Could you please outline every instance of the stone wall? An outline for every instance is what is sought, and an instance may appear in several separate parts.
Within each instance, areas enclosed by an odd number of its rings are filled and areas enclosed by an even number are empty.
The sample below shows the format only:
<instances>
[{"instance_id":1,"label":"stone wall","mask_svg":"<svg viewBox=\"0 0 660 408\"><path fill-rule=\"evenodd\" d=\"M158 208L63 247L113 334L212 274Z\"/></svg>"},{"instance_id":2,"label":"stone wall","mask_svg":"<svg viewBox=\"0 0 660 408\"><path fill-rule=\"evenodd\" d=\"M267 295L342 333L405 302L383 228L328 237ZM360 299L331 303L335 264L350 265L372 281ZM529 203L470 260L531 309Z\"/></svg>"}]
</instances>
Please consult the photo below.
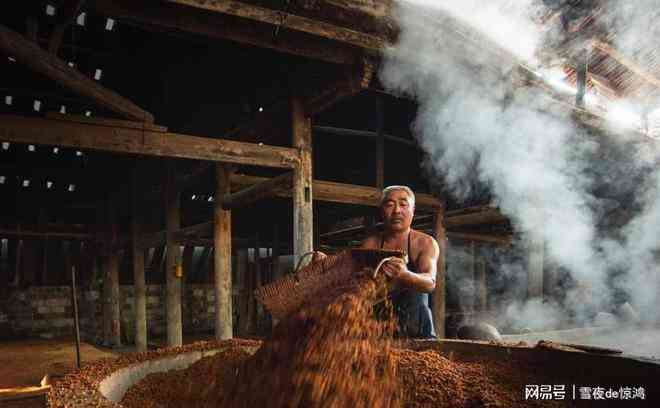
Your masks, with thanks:
<instances>
[{"instance_id":1,"label":"stone wall","mask_svg":"<svg viewBox=\"0 0 660 408\"><path fill-rule=\"evenodd\" d=\"M17 289L6 290L0 298L0 338L50 337L72 335L74 331L74 326L71 296L71 289L66 286L35 286L23 290ZM209 284L190 284L183 286L182 303L183 329L185 333L212 333L214 329L215 307L214 287ZM103 305L102 290L78 289L79 316L81 337L84 341L101 344L103 339ZM165 285L147 285L147 322L149 338L164 337L166 333ZM132 343L134 339L134 289L132 285L121 285L120 293L122 342ZM237 291L235 289L233 311L238 312Z\"/></svg>"}]
</instances>

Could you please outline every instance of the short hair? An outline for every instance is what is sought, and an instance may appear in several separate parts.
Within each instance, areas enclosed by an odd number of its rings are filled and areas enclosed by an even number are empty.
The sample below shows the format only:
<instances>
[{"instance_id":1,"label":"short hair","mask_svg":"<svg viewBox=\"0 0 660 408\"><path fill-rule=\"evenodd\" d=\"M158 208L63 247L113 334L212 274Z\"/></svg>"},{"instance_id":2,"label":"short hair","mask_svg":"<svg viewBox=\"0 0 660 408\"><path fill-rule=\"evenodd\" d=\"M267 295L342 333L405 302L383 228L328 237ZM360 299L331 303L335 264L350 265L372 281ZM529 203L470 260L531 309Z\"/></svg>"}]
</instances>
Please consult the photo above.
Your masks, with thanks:
<instances>
[{"instance_id":1,"label":"short hair","mask_svg":"<svg viewBox=\"0 0 660 408\"><path fill-rule=\"evenodd\" d=\"M380 202L380 206L382 206L386 199L389 194L394 191L404 191L407 193L411 207L415 207L415 196L411 188L407 186L401 185L394 185L383 188Z\"/></svg>"}]
</instances>

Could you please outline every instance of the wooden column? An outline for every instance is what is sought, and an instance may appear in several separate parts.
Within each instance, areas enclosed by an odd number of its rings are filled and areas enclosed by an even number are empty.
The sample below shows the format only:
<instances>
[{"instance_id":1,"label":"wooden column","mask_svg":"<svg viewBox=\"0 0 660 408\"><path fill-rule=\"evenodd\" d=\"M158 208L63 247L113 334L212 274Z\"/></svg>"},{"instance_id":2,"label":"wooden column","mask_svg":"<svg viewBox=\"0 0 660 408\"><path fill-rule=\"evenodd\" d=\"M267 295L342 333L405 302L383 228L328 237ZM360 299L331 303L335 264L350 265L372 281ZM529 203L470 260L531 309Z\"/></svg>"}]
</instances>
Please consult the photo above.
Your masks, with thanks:
<instances>
[{"instance_id":1,"label":"wooden column","mask_svg":"<svg viewBox=\"0 0 660 408\"><path fill-rule=\"evenodd\" d=\"M477 270L476 259L476 245L475 241L469 241L468 252L468 265L467 272L471 289L469 302L468 306L469 312L474 313L476 309L477 303L477 287L476 274Z\"/></svg>"},{"instance_id":2,"label":"wooden column","mask_svg":"<svg viewBox=\"0 0 660 408\"><path fill-rule=\"evenodd\" d=\"M237 251L237 278L239 281L240 290L239 295L239 313L238 324L239 326L238 331L240 336L245 336L249 331L249 304L251 297L251 293L249 287L249 273L248 266L249 258L248 249L243 248Z\"/></svg>"},{"instance_id":3,"label":"wooden column","mask_svg":"<svg viewBox=\"0 0 660 408\"><path fill-rule=\"evenodd\" d=\"M528 281L528 298L543 297L544 264L544 244L542 236L538 230L534 230L528 234L527 248L528 252L527 257Z\"/></svg>"},{"instance_id":4,"label":"wooden column","mask_svg":"<svg viewBox=\"0 0 660 408\"><path fill-rule=\"evenodd\" d=\"M577 74L577 79L576 106L580 108L584 108L585 106L586 84L587 82L588 60L588 54L581 56L576 68Z\"/></svg>"},{"instance_id":5,"label":"wooden column","mask_svg":"<svg viewBox=\"0 0 660 408\"><path fill-rule=\"evenodd\" d=\"M108 346L117 347L121 346L120 309L119 290L119 253L115 246L118 239L118 227L114 200L110 200L107 204L107 219L109 230L108 251L105 263L105 274L104 294L107 296L106 301L107 306L106 325L106 343ZM107 284L107 291L105 288Z\"/></svg>"},{"instance_id":6,"label":"wooden column","mask_svg":"<svg viewBox=\"0 0 660 408\"><path fill-rule=\"evenodd\" d=\"M145 250L138 245L139 237L141 233L141 228L138 193L139 193L137 165L133 169L131 181L131 218L132 248L132 255L134 290L135 335L135 340L136 352L147 351L147 326L146 303L145 253Z\"/></svg>"},{"instance_id":7,"label":"wooden column","mask_svg":"<svg viewBox=\"0 0 660 408\"><path fill-rule=\"evenodd\" d=\"M232 302L232 283L231 260L232 251L231 240L232 236L231 229L231 210L224 210L221 203L221 197L230 193L230 178L234 168L225 164L216 164L216 191L214 205L214 244L215 248L214 257L215 289L215 335L217 340L231 339L233 335Z\"/></svg>"},{"instance_id":8,"label":"wooden column","mask_svg":"<svg viewBox=\"0 0 660 408\"><path fill-rule=\"evenodd\" d=\"M445 279L446 239L446 235L443 223L444 217L444 208L437 208L435 216L435 220L434 233L440 249L440 254L437 265L436 286L433 296L433 303L431 307L433 312L435 330L438 338L445 338L445 323L446 315L445 306L446 300Z\"/></svg>"},{"instance_id":9,"label":"wooden column","mask_svg":"<svg viewBox=\"0 0 660 408\"><path fill-rule=\"evenodd\" d=\"M293 97L291 101L292 137L292 144L300 153L300 163L294 170L293 195L293 211L294 215L293 230L294 266L302 255L313 250L313 224L312 159L311 120L306 115L302 101L297 97Z\"/></svg>"},{"instance_id":10,"label":"wooden column","mask_svg":"<svg viewBox=\"0 0 660 408\"><path fill-rule=\"evenodd\" d=\"M0 288L4 288L8 286L9 280L9 244L8 240L4 238L0 238Z\"/></svg>"},{"instance_id":11,"label":"wooden column","mask_svg":"<svg viewBox=\"0 0 660 408\"><path fill-rule=\"evenodd\" d=\"M175 242L174 232L180 228L180 193L175 189L174 182L174 167L173 163L168 163L167 170L166 185L164 190L165 196L166 228L166 243L167 247L166 252L165 274L166 280L166 309L167 331L167 346L179 346L183 344L182 321L181 290L181 283L180 279L176 277L176 266L180 259L180 251L179 244Z\"/></svg>"},{"instance_id":12,"label":"wooden column","mask_svg":"<svg viewBox=\"0 0 660 408\"><path fill-rule=\"evenodd\" d=\"M385 142L384 135L384 102L381 96L377 96L376 103L377 136L376 145L376 187L382 190L384 187L384 171L385 167L384 162L385 158L384 157Z\"/></svg>"},{"instance_id":13,"label":"wooden column","mask_svg":"<svg viewBox=\"0 0 660 408\"><path fill-rule=\"evenodd\" d=\"M475 274L476 296L476 310L483 311L487 309L487 284L486 263L482 256L477 256L475 264ZM479 251L476 252L479 254Z\"/></svg>"}]
</instances>

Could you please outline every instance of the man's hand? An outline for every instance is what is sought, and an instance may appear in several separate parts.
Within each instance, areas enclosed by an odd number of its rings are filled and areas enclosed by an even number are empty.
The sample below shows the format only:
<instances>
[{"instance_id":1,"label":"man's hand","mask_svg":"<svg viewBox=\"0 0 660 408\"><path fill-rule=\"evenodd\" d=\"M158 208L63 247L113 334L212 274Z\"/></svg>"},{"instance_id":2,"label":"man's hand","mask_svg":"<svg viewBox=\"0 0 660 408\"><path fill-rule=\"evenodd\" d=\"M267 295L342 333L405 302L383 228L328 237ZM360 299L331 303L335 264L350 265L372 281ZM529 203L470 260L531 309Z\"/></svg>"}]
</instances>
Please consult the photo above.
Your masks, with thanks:
<instances>
[{"instance_id":1,"label":"man's hand","mask_svg":"<svg viewBox=\"0 0 660 408\"><path fill-rule=\"evenodd\" d=\"M314 251L313 255L312 256L312 262L317 262L327 258L327 255L324 253L320 251Z\"/></svg>"},{"instance_id":2,"label":"man's hand","mask_svg":"<svg viewBox=\"0 0 660 408\"><path fill-rule=\"evenodd\" d=\"M404 260L400 258L394 258L384 263L381 268L384 273L389 277L396 281L400 281L404 282L408 281L408 277L411 273L407 268L406 264Z\"/></svg>"}]
</instances>

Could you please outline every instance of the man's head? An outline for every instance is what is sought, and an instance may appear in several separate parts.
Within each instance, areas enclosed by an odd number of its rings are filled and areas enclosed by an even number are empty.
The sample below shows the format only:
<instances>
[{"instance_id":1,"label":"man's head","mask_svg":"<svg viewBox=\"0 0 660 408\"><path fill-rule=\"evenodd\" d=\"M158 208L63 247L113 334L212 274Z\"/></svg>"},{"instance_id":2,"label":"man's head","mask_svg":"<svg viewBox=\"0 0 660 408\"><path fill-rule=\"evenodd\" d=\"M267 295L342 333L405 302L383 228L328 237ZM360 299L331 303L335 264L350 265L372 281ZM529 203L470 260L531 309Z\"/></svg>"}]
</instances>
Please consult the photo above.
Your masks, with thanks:
<instances>
[{"instance_id":1,"label":"man's head","mask_svg":"<svg viewBox=\"0 0 660 408\"><path fill-rule=\"evenodd\" d=\"M385 228L394 231L398 231L405 230L411 226L412 220L414 214L415 198L413 191L408 186L389 186L383 190L381 200L381 208L383 220Z\"/></svg>"}]
</instances>

